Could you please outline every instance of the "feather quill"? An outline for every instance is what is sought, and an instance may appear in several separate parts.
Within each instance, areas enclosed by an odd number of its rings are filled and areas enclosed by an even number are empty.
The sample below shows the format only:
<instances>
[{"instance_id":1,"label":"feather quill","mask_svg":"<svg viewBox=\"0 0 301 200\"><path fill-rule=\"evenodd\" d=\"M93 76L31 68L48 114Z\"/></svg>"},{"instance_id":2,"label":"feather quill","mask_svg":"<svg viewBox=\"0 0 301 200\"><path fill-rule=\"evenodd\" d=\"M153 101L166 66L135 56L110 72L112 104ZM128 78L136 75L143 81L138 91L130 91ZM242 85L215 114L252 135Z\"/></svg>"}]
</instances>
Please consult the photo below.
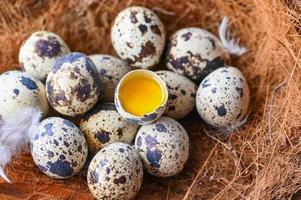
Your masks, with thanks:
<instances>
[{"instance_id":1,"label":"feather quill","mask_svg":"<svg viewBox=\"0 0 301 200\"><path fill-rule=\"evenodd\" d=\"M239 56L245 53L248 50L244 47L239 45L239 39L236 40L232 38L231 39L227 31L228 25L228 21L229 23L228 17L225 16L222 21L220 25L218 30L220 39L224 47L230 54Z\"/></svg>"},{"instance_id":2,"label":"feather quill","mask_svg":"<svg viewBox=\"0 0 301 200\"><path fill-rule=\"evenodd\" d=\"M41 111L35 108L28 107L21 110L17 113L11 117L5 119L4 123L0 129L0 176L9 183L10 181L4 171L5 166L11 161L12 157L19 154L22 150L28 151L28 144L31 134L33 130L38 124L42 116Z\"/></svg>"}]
</instances>

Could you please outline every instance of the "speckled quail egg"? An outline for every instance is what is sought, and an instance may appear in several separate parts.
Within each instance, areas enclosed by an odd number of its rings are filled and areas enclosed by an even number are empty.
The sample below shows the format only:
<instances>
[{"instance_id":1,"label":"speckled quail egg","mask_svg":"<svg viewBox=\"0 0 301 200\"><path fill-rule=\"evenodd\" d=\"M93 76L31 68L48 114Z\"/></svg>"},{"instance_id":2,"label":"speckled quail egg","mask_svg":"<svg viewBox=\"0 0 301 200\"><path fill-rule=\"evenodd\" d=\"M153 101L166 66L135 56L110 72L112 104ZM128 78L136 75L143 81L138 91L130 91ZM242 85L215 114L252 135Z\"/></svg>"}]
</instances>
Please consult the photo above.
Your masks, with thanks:
<instances>
[{"instance_id":1,"label":"speckled quail egg","mask_svg":"<svg viewBox=\"0 0 301 200\"><path fill-rule=\"evenodd\" d=\"M0 75L0 120L2 125L7 118L14 115L22 109L29 107L36 108L40 110L44 116L47 114L49 107L47 99L44 85L40 81L36 80L33 76L25 72L17 71L8 71Z\"/></svg>"},{"instance_id":2,"label":"speckled quail egg","mask_svg":"<svg viewBox=\"0 0 301 200\"><path fill-rule=\"evenodd\" d=\"M182 125L173 119L168 117L162 117L155 122L151 124L145 125L140 128L137 134L135 141L135 147L143 161L144 167L148 173L160 177L167 177L172 176L178 173L183 169L186 162L189 156L190 150L190 144L188 135L186 131Z\"/></svg>"},{"instance_id":3,"label":"speckled quail egg","mask_svg":"<svg viewBox=\"0 0 301 200\"><path fill-rule=\"evenodd\" d=\"M89 56L95 65L99 73L100 80L103 88L106 88L102 91L101 100L102 100L106 102L112 102L114 99L114 92L116 87L118 83L124 75L128 73L131 69L125 62L114 56L97 54L98 55L93 55Z\"/></svg>"},{"instance_id":4,"label":"speckled quail egg","mask_svg":"<svg viewBox=\"0 0 301 200\"><path fill-rule=\"evenodd\" d=\"M58 117L50 117L42 121L34 131L31 138L31 153L34 161L37 166L42 172L51 177L61 179L67 178L72 176L80 171L84 165L88 154L88 150L86 141L83 135L79 129L71 122L65 119Z\"/></svg>"},{"instance_id":5,"label":"speckled quail egg","mask_svg":"<svg viewBox=\"0 0 301 200\"><path fill-rule=\"evenodd\" d=\"M104 148L98 152L91 162L89 166L87 178L89 188L94 197L99 200L128 200L133 199L141 187L143 179L143 167L139 155L135 149L131 146L125 143L118 142L109 145Z\"/></svg>"},{"instance_id":6,"label":"speckled quail egg","mask_svg":"<svg viewBox=\"0 0 301 200\"><path fill-rule=\"evenodd\" d=\"M165 42L165 29L162 23L157 15L152 11L146 8L134 6L125 9L118 14L111 29L111 40L114 48L119 57L127 61L128 64L135 67L146 68L152 67L158 63L161 55L164 48Z\"/></svg>"},{"instance_id":7,"label":"speckled quail egg","mask_svg":"<svg viewBox=\"0 0 301 200\"><path fill-rule=\"evenodd\" d=\"M114 142L122 142L131 143L134 139L138 129L138 125L133 124L123 119L117 111L113 103L106 103L102 104L99 104L89 112L85 116L81 121L80 128L84 134L87 140L88 146L91 153L96 153L105 146Z\"/></svg>"},{"instance_id":8,"label":"speckled quail egg","mask_svg":"<svg viewBox=\"0 0 301 200\"><path fill-rule=\"evenodd\" d=\"M149 70L141 69L137 69L139 70L134 70L125 75L118 84L115 91L115 97L114 97L116 109L123 118L132 123L142 125L151 123L159 118L164 112L166 108L168 97L168 91L165 82L155 73Z\"/></svg>"},{"instance_id":9,"label":"speckled quail egg","mask_svg":"<svg viewBox=\"0 0 301 200\"><path fill-rule=\"evenodd\" d=\"M99 75L97 70L94 64L89 57L81 53L75 52L63 56L56 61L51 72L49 74L46 83L47 98L53 108L60 113L64 115L71 116L75 116L82 115L92 108L96 103L98 99L100 88L100 84Z\"/></svg>"},{"instance_id":10,"label":"speckled quail egg","mask_svg":"<svg viewBox=\"0 0 301 200\"><path fill-rule=\"evenodd\" d=\"M196 103L197 111L204 121L216 128L221 129L226 129L237 126L246 116L248 110L249 100L250 99L249 92L249 88L246 80L241 72L237 68L231 67L221 67L208 75L201 83L198 89L196 99Z\"/></svg>"},{"instance_id":11,"label":"speckled quail egg","mask_svg":"<svg viewBox=\"0 0 301 200\"><path fill-rule=\"evenodd\" d=\"M197 85L187 78L181 75L171 71L167 71L163 70L162 71L158 71L156 72L165 82L167 86L169 95L169 99L167 103L167 107L165 113L165 115L175 119L179 119L183 118L193 110L195 106L195 99L197 87Z\"/></svg>"},{"instance_id":12,"label":"speckled quail egg","mask_svg":"<svg viewBox=\"0 0 301 200\"><path fill-rule=\"evenodd\" d=\"M36 78L44 82L46 79L48 74L51 70L56 60L60 57L70 52L69 48L60 36L52 32L46 31L39 31L34 33L24 42L20 48L19 55L19 62L21 66L24 70L32 75Z\"/></svg>"},{"instance_id":13,"label":"speckled quail egg","mask_svg":"<svg viewBox=\"0 0 301 200\"><path fill-rule=\"evenodd\" d=\"M216 36L209 32L205 30L199 28L195 28L186 28L179 30L172 35L169 41L166 60L166 64L168 68L176 72L186 76L190 79L200 81L207 75L214 70L220 67L224 66L224 59L227 54L223 47L221 42Z\"/></svg>"}]
</instances>

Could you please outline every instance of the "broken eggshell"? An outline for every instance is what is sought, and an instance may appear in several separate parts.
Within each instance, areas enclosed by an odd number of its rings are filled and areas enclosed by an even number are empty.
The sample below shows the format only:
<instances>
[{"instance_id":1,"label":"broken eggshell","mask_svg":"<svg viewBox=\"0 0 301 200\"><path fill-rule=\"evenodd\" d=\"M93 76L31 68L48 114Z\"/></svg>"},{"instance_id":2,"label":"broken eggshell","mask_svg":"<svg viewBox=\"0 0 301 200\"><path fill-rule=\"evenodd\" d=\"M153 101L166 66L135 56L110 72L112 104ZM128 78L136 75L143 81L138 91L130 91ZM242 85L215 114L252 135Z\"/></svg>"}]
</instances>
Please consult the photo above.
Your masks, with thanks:
<instances>
[{"instance_id":1,"label":"broken eggshell","mask_svg":"<svg viewBox=\"0 0 301 200\"><path fill-rule=\"evenodd\" d=\"M117 110L122 117L128 121L135 124L142 125L148 124L151 123L160 118L164 112L165 112L168 99L168 92L166 84L157 74L149 70L141 69L137 70L134 70L125 75L120 81L116 88L114 98L115 105ZM127 79L133 76L139 76L140 74L149 78L157 82L161 88L163 99L160 106L159 106L152 111L141 116L137 116L132 114L128 112L123 108L122 103L119 96L121 86L126 80Z\"/></svg>"}]
</instances>

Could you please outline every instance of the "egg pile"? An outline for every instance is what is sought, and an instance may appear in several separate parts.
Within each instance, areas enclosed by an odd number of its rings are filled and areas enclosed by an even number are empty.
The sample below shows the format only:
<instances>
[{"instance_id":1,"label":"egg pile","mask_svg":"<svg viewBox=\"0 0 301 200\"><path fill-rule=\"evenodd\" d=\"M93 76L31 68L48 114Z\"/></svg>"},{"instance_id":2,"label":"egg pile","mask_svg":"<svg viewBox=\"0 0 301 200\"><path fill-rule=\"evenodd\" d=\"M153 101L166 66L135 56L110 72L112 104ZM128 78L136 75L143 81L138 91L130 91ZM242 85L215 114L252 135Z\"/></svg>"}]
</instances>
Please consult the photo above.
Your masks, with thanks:
<instances>
[{"instance_id":1,"label":"egg pile","mask_svg":"<svg viewBox=\"0 0 301 200\"><path fill-rule=\"evenodd\" d=\"M23 44L20 50L19 59L23 71L12 71L3 73L0 77L0 84L6 86L0 88L0 125L4 123L7 117L22 107L38 107L46 117L49 103L61 116L46 118L33 130L30 141L31 152L33 159L40 171L51 177L62 179L73 176L81 170L88 159L88 152L92 159L88 169L87 179L89 188L94 197L98 199L132 199L141 187L143 179L143 171L158 177L170 177L182 171L189 157L190 149L189 135L185 129L177 120L183 119L196 108L203 121L220 131L241 125L247 115L250 96L247 82L240 70L225 64L228 53L226 49L217 37L208 31L194 27L184 28L173 33L168 40L165 62L167 70L152 71L159 62L166 43L166 32L163 24L155 13L149 9L137 6L126 8L117 15L111 29L111 40L118 57L110 55L98 54L88 56L78 52L71 52L61 37L54 33L43 31L33 33ZM62 115L81 119L78 127L70 121L61 117Z\"/></svg>"}]
</instances>

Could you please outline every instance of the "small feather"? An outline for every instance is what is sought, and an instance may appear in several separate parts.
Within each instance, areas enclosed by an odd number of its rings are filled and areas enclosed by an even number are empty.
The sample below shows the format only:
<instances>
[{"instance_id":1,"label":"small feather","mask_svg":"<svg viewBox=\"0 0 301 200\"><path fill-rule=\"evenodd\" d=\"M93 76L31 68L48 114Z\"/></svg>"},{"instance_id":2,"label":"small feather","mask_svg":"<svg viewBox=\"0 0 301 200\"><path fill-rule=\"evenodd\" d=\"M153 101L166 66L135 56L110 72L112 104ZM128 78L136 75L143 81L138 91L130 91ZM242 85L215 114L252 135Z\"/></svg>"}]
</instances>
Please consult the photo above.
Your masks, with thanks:
<instances>
[{"instance_id":1,"label":"small feather","mask_svg":"<svg viewBox=\"0 0 301 200\"><path fill-rule=\"evenodd\" d=\"M219 36L222 43L224 47L230 54L239 56L245 53L248 50L244 47L239 45L239 39L235 40L235 39L229 37L229 33L227 32L228 24L228 17L224 17L220 25L219 26Z\"/></svg>"},{"instance_id":2,"label":"small feather","mask_svg":"<svg viewBox=\"0 0 301 200\"><path fill-rule=\"evenodd\" d=\"M37 126L41 118L41 112L34 108L28 107L20 111L11 117L4 120L4 125L0 129L0 175L2 178L8 182L10 182L7 176L5 175L4 170L5 166L9 163L14 155L18 155L22 150L28 150L28 145L27 145L34 128Z\"/></svg>"},{"instance_id":3,"label":"small feather","mask_svg":"<svg viewBox=\"0 0 301 200\"><path fill-rule=\"evenodd\" d=\"M236 129L240 127L246 123L248 118L250 114L250 112L248 112L245 117L244 117L238 122L236 122L232 124L227 127L225 127L218 129L221 133L227 135L232 132Z\"/></svg>"}]
</instances>

